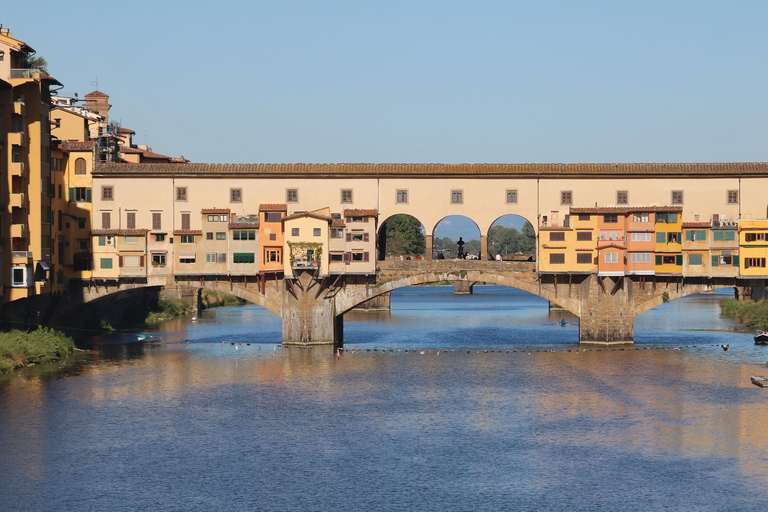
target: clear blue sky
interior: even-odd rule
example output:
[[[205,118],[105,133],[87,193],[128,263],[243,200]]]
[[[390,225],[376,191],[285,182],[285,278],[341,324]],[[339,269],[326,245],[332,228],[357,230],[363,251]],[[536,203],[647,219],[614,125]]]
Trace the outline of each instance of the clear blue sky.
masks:
[[[589,162],[768,161],[766,109],[768,42],[765,31],[768,1],[531,1],[262,1],[172,2],[168,1],[92,2],[76,1],[33,9],[28,2],[7,2],[0,12],[1,23],[48,60],[50,73],[65,85],[62,93],[89,93],[98,77],[99,89],[110,95],[112,117],[136,132],[135,142],[149,144],[157,152],[201,162]]]

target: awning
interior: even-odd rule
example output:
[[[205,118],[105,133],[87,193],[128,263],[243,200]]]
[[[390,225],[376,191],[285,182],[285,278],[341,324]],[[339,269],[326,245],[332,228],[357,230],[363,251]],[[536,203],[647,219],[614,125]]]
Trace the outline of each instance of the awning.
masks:
[[[45,271],[51,270],[47,262],[41,260],[37,262],[38,267]]]
[[[190,251],[180,251],[179,254],[179,258],[184,259],[196,258],[196,252],[194,251],[188,252]]]

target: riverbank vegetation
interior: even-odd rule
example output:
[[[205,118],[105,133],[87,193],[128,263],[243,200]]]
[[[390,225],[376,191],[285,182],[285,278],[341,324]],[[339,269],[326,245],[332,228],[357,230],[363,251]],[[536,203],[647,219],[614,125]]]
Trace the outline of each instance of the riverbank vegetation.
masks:
[[[150,325],[159,323],[163,321],[172,319],[194,311],[193,305],[181,299],[169,299],[167,300],[158,300],[157,309],[149,313],[145,319],[145,323]]]
[[[720,302],[721,312],[724,316],[735,318],[740,322],[746,326],[762,330],[768,330],[768,302],[764,301],[757,302],[751,301],[746,301],[742,302],[733,298],[728,298]]]
[[[55,361],[66,355],[71,354],[75,349],[74,340],[62,333],[49,328],[39,327],[35,331],[29,332],[15,330],[0,333],[0,372],[31,365]]]
[[[145,324],[152,325],[181,316],[195,312],[194,306],[185,300],[179,299],[161,300],[157,302],[157,307],[150,311],[145,320]],[[200,302],[203,309],[226,306],[242,305],[248,302],[235,296],[212,290],[203,289],[201,293]]]
[[[244,304],[248,301],[235,296],[213,290],[203,289],[201,295],[201,304],[203,308],[222,307],[240,305]]]

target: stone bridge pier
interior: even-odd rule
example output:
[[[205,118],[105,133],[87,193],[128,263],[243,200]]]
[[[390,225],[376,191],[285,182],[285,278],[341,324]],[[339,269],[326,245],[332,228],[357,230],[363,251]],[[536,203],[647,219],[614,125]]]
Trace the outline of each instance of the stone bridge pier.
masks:
[[[605,277],[591,276],[579,285],[579,342],[583,344],[612,344],[633,343],[634,337],[634,317],[635,319],[633,284],[631,280],[620,277],[609,278]]]
[[[343,315],[337,313],[334,299],[327,296],[334,291],[326,285],[325,281],[314,279],[312,271],[297,271],[296,279],[284,279],[282,310],[282,343],[286,345],[323,345],[343,343]]]

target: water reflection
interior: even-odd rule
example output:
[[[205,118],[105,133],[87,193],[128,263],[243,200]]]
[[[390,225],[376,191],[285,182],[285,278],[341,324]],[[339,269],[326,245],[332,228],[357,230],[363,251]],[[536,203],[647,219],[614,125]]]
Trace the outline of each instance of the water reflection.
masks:
[[[484,287],[474,296],[455,296],[441,289],[406,291],[393,296],[391,313],[352,313],[345,318],[346,348],[339,354],[331,347],[280,347],[280,320],[255,306],[207,311],[196,321],[166,324],[157,332],[169,343],[149,344],[92,340],[94,355],[79,354],[72,378],[43,378],[54,370],[38,368],[5,377],[0,383],[0,453],[0,510],[564,510],[625,510],[629,499],[634,510],[723,510],[764,504],[767,477],[756,469],[766,463],[765,396],[748,378],[765,360],[767,353],[718,315],[716,298],[676,301],[645,314],[636,323],[637,345],[622,349],[585,349],[578,346],[578,324],[562,326],[543,301],[506,289]],[[727,353],[717,343],[730,343]]]

